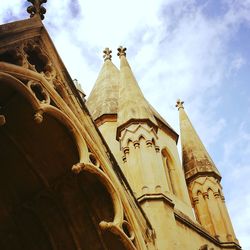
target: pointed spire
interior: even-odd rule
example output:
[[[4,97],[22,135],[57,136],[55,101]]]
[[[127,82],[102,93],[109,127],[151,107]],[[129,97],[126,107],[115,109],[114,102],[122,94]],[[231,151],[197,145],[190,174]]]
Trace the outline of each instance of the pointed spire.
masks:
[[[157,130],[157,123],[156,121],[150,105],[144,97],[140,89],[132,71],[128,62],[126,58],[126,48],[120,46],[118,49],[118,55],[120,59],[120,86],[119,90],[118,113],[118,123],[117,138],[119,138],[121,130],[130,122],[134,122],[143,121],[149,122]]]
[[[104,63],[95,84],[90,94],[86,103],[94,120],[97,119],[103,115],[108,114],[117,114],[118,102],[119,75],[119,71],[115,65],[111,62],[112,54],[111,56],[112,51],[108,48],[104,48],[103,53]]]
[[[46,9],[42,6],[42,4],[47,2],[47,0],[26,0],[32,4],[32,5],[27,8],[27,12],[29,13],[31,18],[37,15],[39,15],[42,21],[44,18],[44,14],[46,13]]]
[[[220,180],[221,178],[220,174],[202,142],[194,128],[185,111],[183,104],[184,102],[178,99],[176,105],[179,111],[181,138],[182,149],[183,165],[185,173],[186,180],[189,181],[195,177],[201,175],[206,176],[211,175],[215,177],[216,179]]]

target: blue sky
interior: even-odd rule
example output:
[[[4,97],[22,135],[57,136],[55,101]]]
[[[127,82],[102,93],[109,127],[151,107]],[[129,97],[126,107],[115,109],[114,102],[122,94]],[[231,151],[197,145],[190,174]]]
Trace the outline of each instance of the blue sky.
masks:
[[[178,112],[174,106],[176,99],[180,97],[185,101],[185,108],[196,129],[223,176],[222,182],[227,203],[234,227],[243,249],[250,249],[250,224],[250,195],[249,190],[250,162],[248,158],[250,154],[250,23],[250,0],[154,0],[128,0],[123,2],[118,0],[92,1],[49,0],[46,5],[47,11],[44,23],[52,39],[72,77],[78,79],[88,95],[95,81],[102,64],[102,50],[106,47],[110,47],[113,51],[113,61],[119,67],[116,49],[119,45],[127,46],[127,57],[136,76],[139,84],[147,99],[174,128],[179,132],[178,119]],[[0,22],[3,23],[29,17],[25,10],[26,0],[0,1]]]

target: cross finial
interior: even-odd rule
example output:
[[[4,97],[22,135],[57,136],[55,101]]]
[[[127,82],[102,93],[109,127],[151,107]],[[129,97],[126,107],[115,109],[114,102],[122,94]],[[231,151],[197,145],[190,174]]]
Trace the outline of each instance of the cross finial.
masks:
[[[111,60],[112,56],[111,54],[112,52],[113,51],[108,48],[106,48],[103,50],[104,56],[103,54],[104,61],[109,60]]]
[[[122,56],[126,56],[126,50],[128,50],[124,47],[120,46],[117,50],[118,50],[117,56],[118,54],[119,58]]]
[[[183,107],[184,101],[181,101],[179,98],[176,103],[176,107],[177,107],[179,111],[180,108],[184,109],[184,105]]]
[[[27,12],[29,13],[31,18],[36,15],[39,15],[42,21],[44,18],[44,14],[46,13],[46,9],[42,6],[42,4],[47,2],[47,0],[26,0],[32,4],[32,5],[27,8]]]

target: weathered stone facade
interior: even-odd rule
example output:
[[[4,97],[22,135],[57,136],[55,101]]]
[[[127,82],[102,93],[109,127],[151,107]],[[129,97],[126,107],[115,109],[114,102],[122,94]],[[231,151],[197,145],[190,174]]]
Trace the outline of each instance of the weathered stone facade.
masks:
[[[121,64],[119,69],[111,62],[111,50],[104,49],[104,63],[91,94],[85,103],[84,93],[78,90],[62,62],[41,20],[45,12],[42,3],[47,2],[35,0],[28,10],[32,18],[0,26],[0,160],[1,164],[0,199],[0,249],[116,249],[160,249],[185,249],[189,250],[208,249],[241,249],[234,233],[222,191],[220,174],[195,131],[183,108],[183,102],[178,101],[177,106],[179,110],[183,159],[183,167],[180,160],[177,149],[178,135],[144,98],[126,58],[126,49],[121,46],[118,50]]]

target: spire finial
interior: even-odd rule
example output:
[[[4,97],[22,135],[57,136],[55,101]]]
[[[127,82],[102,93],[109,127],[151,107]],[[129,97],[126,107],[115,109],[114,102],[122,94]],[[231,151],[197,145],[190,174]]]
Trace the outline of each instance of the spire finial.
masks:
[[[179,99],[178,99],[175,106],[179,109],[178,110],[181,108],[184,109],[184,105],[183,107],[184,101],[182,101]]]
[[[127,49],[125,47],[121,46],[117,49],[118,51],[117,55],[118,55],[120,59],[122,57],[120,56],[125,56],[126,58],[126,51]]]
[[[46,9],[42,6],[42,4],[47,2],[47,0],[26,0],[32,4],[32,5],[27,8],[27,12],[29,13],[31,18],[36,15],[39,15],[42,21],[44,18],[44,14],[46,13]]]
[[[109,60],[111,60],[112,56],[111,54],[112,52],[113,51],[108,48],[106,48],[103,50],[104,56],[103,54],[104,61]]]

